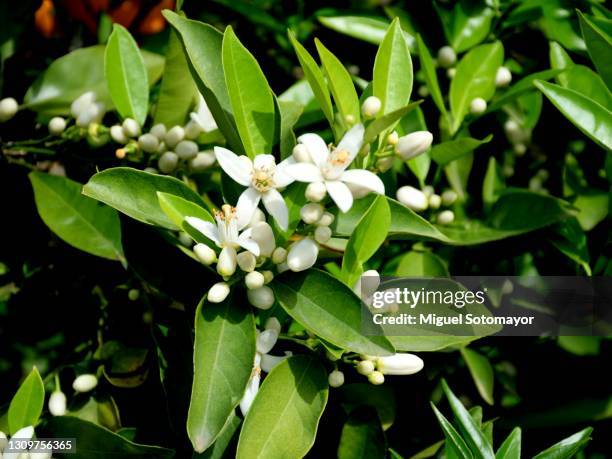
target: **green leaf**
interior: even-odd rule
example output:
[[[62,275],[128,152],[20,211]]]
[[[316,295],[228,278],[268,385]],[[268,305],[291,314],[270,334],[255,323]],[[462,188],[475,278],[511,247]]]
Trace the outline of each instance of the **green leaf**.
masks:
[[[504,441],[497,451],[494,459],[521,459],[521,429],[516,426]]]
[[[246,416],[240,435],[236,457],[242,459],[257,457],[269,459],[281,459],[305,456],[314,443],[319,421],[327,402],[328,392],[327,376],[325,370],[319,362],[311,357],[302,355],[290,357],[276,366],[266,378]]]
[[[258,154],[267,153],[272,153],[275,137],[275,107],[274,96],[262,71],[253,55],[240,43],[231,26],[227,27],[223,38],[222,51],[222,59],[225,78],[230,100],[238,131],[248,157],[253,158]]]
[[[322,72],[314,59],[306,49],[298,42],[293,33],[289,30],[288,35],[296,54],[305,76],[319,105],[330,125],[334,126],[334,117],[330,94]]]
[[[472,453],[461,436],[454,427],[448,420],[436,407],[433,403],[430,404],[442,429],[446,439],[446,452],[451,458],[465,459],[469,459],[473,457]]]
[[[498,168],[496,160],[493,156],[489,158],[487,169],[483,183],[482,194],[482,199],[486,210],[489,210],[492,205],[497,201],[502,192],[505,188],[505,181],[499,167]]]
[[[377,411],[383,430],[387,430],[393,425],[396,415],[396,400],[394,395],[394,391],[391,387],[383,385],[381,386],[373,386],[368,383],[353,383],[343,385],[338,391],[341,396],[341,402],[346,411],[350,412],[357,407],[369,407]]]
[[[461,349],[461,354],[466,363],[474,381],[479,393],[485,402],[487,402],[490,406],[494,404],[493,390],[494,388],[494,372],[488,358],[471,349],[466,347]]]
[[[599,104],[575,91],[570,89],[564,88],[558,85],[541,81],[535,81],[534,84],[566,118],[570,121],[587,136],[600,145],[608,150],[612,149],[612,112]]]
[[[148,100],[149,96],[147,74],[143,58],[135,41],[127,29],[118,24],[114,24],[112,33],[108,41],[105,54],[104,69],[109,92],[115,107],[123,118],[129,117],[134,119],[142,126],[145,121],[148,110]]]
[[[176,125],[182,126],[188,118],[192,106],[197,95],[197,89],[189,71],[189,67],[178,34],[175,30],[171,30],[166,55],[166,62],[164,73],[156,106],[153,125],[160,123],[170,128]]]
[[[171,222],[162,209],[159,204],[157,193],[158,191],[176,195],[204,207],[204,203],[198,194],[188,187],[182,182],[172,177],[153,174],[126,167],[120,167],[105,170],[94,175],[83,188],[83,194],[102,202],[139,221],[169,229],[177,230],[177,226]]]
[[[590,231],[607,217],[609,209],[609,194],[598,190],[588,190],[590,191],[578,195],[573,204],[579,211],[576,217],[581,227],[585,231]]]
[[[103,459],[111,457],[128,457],[132,459],[148,459],[153,457],[159,459],[172,459],[175,455],[175,451],[160,447],[138,444],[93,423],[70,416],[51,417],[44,425],[42,429],[37,431],[39,438],[43,436],[51,438],[77,438],[76,452],[69,456],[74,459]]]
[[[173,224],[180,228],[184,221],[185,217],[189,216],[193,216],[209,222],[215,223],[215,221],[211,214],[205,209],[192,201],[187,200],[174,194],[163,192],[157,192],[159,203],[161,208],[166,214]]]
[[[386,34],[389,25],[388,21],[374,17],[358,16],[337,16],[333,17],[323,16],[319,16],[318,19],[324,26],[343,34],[374,44],[378,44],[382,42]]]
[[[24,98],[24,106],[36,112],[47,115],[69,115],[71,103],[85,92],[92,91],[96,94],[96,100],[105,104],[107,108],[112,107],[112,101],[108,89],[104,71],[105,46],[93,46],[75,50],[55,60],[28,90]],[[161,76],[164,68],[164,58],[156,54],[142,50],[141,55],[144,60],[147,72],[147,80],[150,86],[155,84]]]
[[[612,95],[601,78],[594,71],[587,67],[582,65],[573,65],[562,74],[565,76],[561,84],[562,86],[575,91],[590,99],[604,107],[612,107]]]
[[[296,273],[288,272],[279,276],[270,284],[279,303],[289,315],[307,329],[333,344],[347,350],[370,355],[388,355],[393,353],[393,347],[384,336],[366,336],[361,333],[361,302],[351,289],[330,275],[322,271],[311,269],[306,271]]]
[[[194,453],[191,459],[222,459],[227,456],[225,453],[234,438],[237,434],[241,425],[241,420],[234,412],[230,417],[215,441],[207,450],[202,453]]]
[[[551,69],[533,73],[523,78],[513,85],[499,97],[494,99],[492,103],[488,106],[487,112],[492,112],[513,101],[529,92],[534,91],[533,81],[538,80],[548,80],[554,77],[560,77],[563,73],[563,69]]]
[[[416,42],[417,42],[418,52],[420,63],[427,86],[434,102],[440,111],[445,116],[447,116],[447,112],[440,88],[434,63],[428,49],[420,35],[417,35]]]
[[[462,336],[440,335],[438,336],[388,336],[389,341],[391,342],[398,352],[431,352],[440,351],[446,349],[455,349],[468,344],[478,339],[478,336]]]
[[[280,118],[280,147],[281,159],[284,159],[290,156],[296,143],[296,138],[293,129],[303,112],[303,106],[297,102],[289,101],[283,101],[279,100],[278,103]]]
[[[194,374],[187,424],[188,435],[196,452],[202,452],[212,445],[241,399],[251,375],[255,353],[255,328],[253,314],[241,298],[240,302],[235,293],[221,303],[215,304],[206,302],[204,297],[195,312]]]
[[[428,251],[422,251],[412,250],[402,255],[395,271],[395,276],[402,277],[448,277],[449,273],[443,261],[436,255]]]
[[[39,215],[48,227],[59,237],[70,245],[94,255],[114,260],[124,260],[121,238],[121,228],[119,218],[115,210],[81,194],[82,185],[69,179],[40,172],[31,172],[29,176],[34,192],[35,201]]]
[[[579,450],[583,446],[591,439],[592,427],[588,427],[559,442],[547,449],[535,455],[533,459],[564,459],[573,457]]]
[[[348,419],[342,429],[337,454],[337,459],[384,459],[386,456],[386,451],[384,434],[380,422],[376,413],[372,408],[360,408],[350,413]]]
[[[493,43],[481,45],[468,52],[460,61],[456,68],[456,72],[450,84],[450,106],[453,119],[451,130],[452,134],[456,133],[469,109],[469,105],[473,99],[478,97],[488,100],[492,97],[495,91],[495,77],[497,70],[503,63],[504,50],[502,44],[498,41]]]
[[[363,272],[363,266],[375,253],[384,242],[386,238],[390,225],[391,217],[389,206],[386,197],[379,194],[358,223],[348,242],[342,261],[342,272],[346,283],[350,286],[355,284]]]
[[[587,274],[591,276],[591,269],[589,265],[590,260],[587,237],[576,218],[571,218],[557,224],[554,228],[556,236],[550,237],[550,242],[562,253],[572,260],[581,265]]]
[[[491,23],[494,16],[494,11],[483,2],[471,2],[463,0],[456,3],[452,12],[441,8],[437,8],[439,14],[441,18],[445,34],[449,43],[454,50],[459,53],[467,50],[471,48],[484,40],[487,36],[491,27]]]
[[[612,54],[612,38],[602,30],[584,15],[580,11],[578,13],[581,29],[589,55],[600,75],[610,90],[612,90],[612,63],[610,57]]]
[[[494,228],[514,231],[519,230],[523,231],[538,229],[544,227],[568,217],[571,206],[565,201],[550,196],[519,189],[511,189],[502,195],[493,207],[489,220],[490,225]]]
[[[574,65],[574,63],[569,55],[561,45],[555,42],[549,42],[549,57],[551,69],[562,70],[568,69]],[[556,81],[563,86],[566,86],[567,81],[567,77],[565,73],[561,73],[556,77]],[[540,79],[545,79],[543,78],[537,78]]]
[[[36,426],[41,415],[44,403],[45,391],[43,382],[37,369],[34,367],[30,374],[26,377],[13,397],[8,408],[8,419],[9,431],[11,435],[15,434],[19,429],[29,426]]]
[[[327,80],[337,108],[344,121],[350,116],[356,123],[360,118],[360,108],[359,99],[351,76],[339,59],[331,52],[317,39],[315,39],[315,44],[323,67],[327,76]]]
[[[373,73],[373,95],[381,100],[382,106],[378,116],[388,114],[408,104],[412,90],[413,80],[413,74],[412,63],[408,43],[400,26],[399,19],[394,19],[378,49],[375,59]]]
[[[367,125],[364,135],[364,144],[374,141],[378,135],[386,130],[392,129],[400,119],[420,105],[423,101],[419,101],[407,105],[375,119]]]
[[[457,159],[473,151],[480,146],[491,141],[493,136],[490,134],[482,140],[475,139],[470,137],[464,137],[437,144],[431,149],[430,156],[439,166],[444,166]]]

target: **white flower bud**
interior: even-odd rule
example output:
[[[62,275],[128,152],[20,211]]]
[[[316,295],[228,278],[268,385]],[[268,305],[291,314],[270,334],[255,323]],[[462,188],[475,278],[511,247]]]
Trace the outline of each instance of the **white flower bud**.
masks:
[[[191,248],[193,244],[193,241],[191,237],[186,233],[187,232],[181,231],[178,235],[179,242],[184,246],[188,248]]]
[[[269,309],[274,303],[274,294],[271,288],[265,285],[259,288],[251,289],[247,289],[247,296],[249,303],[255,307],[260,309],[265,310]]]
[[[257,262],[255,256],[251,252],[247,251],[243,251],[237,255],[237,261],[238,265],[242,271],[246,272],[250,272],[254,271]]]
[[[275,248],[275,240],[273,231],[271,227],[268,223],[264,222],[258,222],[251,226],[251,237],[258,245],[260,249],[260,256],[266,257],[270,257]]]
[[[376,361],[376,367],[382,374],[393,375],[410,375],[419,372],[424,366],[423,360],[414,354],[404,353],[397,353],[392,356],[379,357]]]
[[[316,223],[319,226],[330,226],[333,222],[335,218],[333,214],[329,212],[324,212],[322,216]]]
[[[0,454],[2,454],[2,452],[6,447],[8,444],[8,439],[5,433],[1,431],[0,432]]]
[[[203,131],[202,127],[197,123],[192,120],[191,120],[185,125],[184,130],[185,134],[185,138],[188,139],[192,140],[197,138]]]
[[[273,280],[274,276],[273,272],[269,270],[266,270],[262,272],[262,273],[264,277],[264,283],[267,284],[268,284]]]
[[[373,295],[373,294],[378,288],[380,284],[380,275],[377,270],[367,270],[360,276],[353,287],[353,290],[356,295],[365,300]],[[365,278],[365,284],[362,289],[362,282]]]
[[[174,151],[180,158],[186,160],[194,158],[198,152],[198,145],[194,142],[190,140],[183,140],[177,144]]]
[[[431,146],[433,139],[432,133],[428,131],[417,131],[399,138],[396,148],[396,151],[403,160],[408,160],[417,156],[427,151]]]
[[[209,290],[207,294],[207,300],[212,303],[219,303],[224,301],[230,293],[230,289],[229,285],[225,282],[218,282],[212,286]]]
[[[428,87],[425,85],[421,85],[420,87],[419,85],[417,92],[419,96],[423,98],[428,97],[430,93]]]
[[[128,291],[128,299],[131,301],[136,301],[138,300],[140,296],[140,292],[138,289],[134,288],[133,288]]]
[[[275,344],[278,338],[279,334],[276,329],[267,329],[262,332],[258,333],[256,341],[256,351],[262,354],[266,354],[271,351]]]
[[[217,260],[216,252],[211,248],[207,245],[203,243],[197,243],[193,248],[194,253],[200,262],[207,266],[211,265],[213,263]]]
[[[388,144],[393,146],[397,145],[397,144],[399,140],[399,136],[397,132],[398,131],[393,131],[393,132],[389,134],[387,138],[387,142]]]
[[[249,227],[253,227],[255,225],[260,222],[266,222],[266,218],[265,214],[261,209],[257,208],[254,211],[250,221],[248,225]]]
[[[528,187],[528,189],[533,192],[537,192],[542,190],[543,185],[541,180],[539,177],[535,176],[529,180]]]
[[[88,107],[94,103],[96,97],[93,92],[90,91],[83,94],[73,101],[71,105],[71,113],[74,118],[78,118],[81,113]]]
[[[288,252],[287,263],[290,270],[297,272],[305,270],[313,266],[317,259],[319,248],[315,241],[309,238],[304,238],[293,245]]]
[[[155,125],[150,129],[150,133],[158,138],[159,142],[165,139],[165,136],[167,131],[165,125],[161,123]]]
[[[437,59],[439,65],[444,68],[448,68],[454,65],[457,59],[456,53],[452,47],[448,46],[444,46],[438,50]]]
[[[140,135],[141,129],[139,123],[135,120],[131,118],[127,118],[122,122],[122,127],[125,135],[131,138],[137,137]]]
[[[441,194],[442,205],[446,206],[450,206],[451,205],[456,201],[458,197],[457,193],[453,190],[446,190]]]
[[[56,390],[50,395],[48,403],[48,408],[51,415],[56,416],[63,416],[66,412],[67,403],[67,399],[65,394],[59,390]]]
[[[193,172],[201,172],[211,167],[215,163],[216,159],[214,153],[211,151],[206,151],[202,152],[199,152],[195,157],[190,160],[190,167]]]
[[[438,214],[437,219],[438,224],[443,225],[447,225],[453,222],[454,220],[454,215],[453,211],[449,210],[444,210]]]
[[[308,163],[312,162],[311,159],[310,155],[306,146],[302,144],[296,144],[292,151],[292,155],[296,162],[301,162]]]
[[[345,116],[345,122],[350,126],[354,124],[356,120],[354,116],[351,114],[349,114]]]
[[[51,135],[57,136],[63,133],[66,127],[66,120],[62,117],[54,117],[49,121],[48,125],[48,129]]]
[[[249,381],[243,396],[239,404],[240,410],[244,417],[246,416],[258,392],[261,376],[259,371],[254,371]],[[257,370],[260,367],[256,366]]]
[[[452,67],[450,68],[448,68],[446,74],[448,79],[453,79],[456,74],[456,68]]]
[[[486,111],[487,107],[487,103],[483,98],[477,97],[472,100],[470,104],[470,113],[474,115],[480,115],[484,113]]]
[[[158,172],[158,170],[152,167],[146,167],[144,170],[144,172],[147,172],[153,174],[157,174]]]
[[[510,71],[507,67],[502,66],[497,69],[495,79],[495,83],[497,87],[504,87],[510,84],[512,80],[512,75]]]
[[[371,384],[376,385],[380,385],[384,383],[385,379],[383,373],[382,373],[378,371],[374,371],[368,375],[368,380]]]
[[[381,101],[378,97],[370,96],[366,98],[361,107],[363,116],[367,118],[375,117],[381,109],[382,105]]]
[[[110,127],[110,135],[113,140],[117,143],[122,144],[127,144],[129,140],[127,136],[125,134],[122,127],[119,125],[115,125]]]
[[[518,157],[525,155],[527,148],[525,144],[521,143],[516,143],[518,144],[513,145],[513,150],[516,156],[520,156]]]
[[[529,138],[525,131],[516,121],[512,119],[508,119],[504,124],[504,130],[507,137],[510,143],[515,144],[526,142],[525,141]]]
[[[363,360],[357,363],[356,369],[359,374],[366,376],[370,375],[375,369],[374,363],[370,360]]]
[[[394,161],[394,157],[392,156],[386,156],[388,157],[379,158],[376,162],[376,168],[381,172],[385,172],[391,169],[393,165]]]
[[[265,283],[265,279],[262,273],[257,271],[253,271],[248,273],[245,277],[245,284],[248,289],[256,289],[262,287]]]
[[[99,122],[102,118],[104,114],[104,104],[100,103],[93,103],[84,108],[84,109],[78,116],[76,120],[77,126],[82,127],[86,127],[90,124],[95,122]]]
[[[272,256],[272,261],[274,264],[278,264],[282,263],[286,261],[287,255],[287,250],[282,247],[278,247],[273,251]]]
[[[158,167],[161,172],[166,173],[171,173],[176,167],[178,163],[178,156],[174,152],[168,151],[161,156],[158,161]]]
[[[422,191],[427,197],[428,198],[435,193],[435,191],[434,187],[430,185],[427,185],[422,188]]]
[[[219,259],[217,263],[217,271],[220,275],[224,277],[228,277],[234,274],[236,270],[237,262],[237,257],[236,250],[232,247],[224,247],[219,255]]]
[[[343,385],[345,380],[344,373],[339,370],[335,370],[330,373],[329,372],[328,379],[329,385],[334,388],[335,388],[339,387]]]
[[[305,191],[305,196],[308,201],[315,202],[319,202],[325,198],[327,191],[324,183],[320,182],[313,182],[309,183]]]
[[[514,286],[512,282],[508,279],[506,279],[502,285],[501,292],[504,295],[508,295],[512,293],[514,289]]]
[[[428,206],[428,199],[426,195],[421,191],[411,186],[403,186],[398,189],[396,194],[397,200],[406,206],[415,211],[424,211]]]
[[[266,322],[264,328],[267,330],[275,330],[278,336],[280,334],[281,330],[281,325],[279,321],[276,317],[269,317]]]
[[[18,439],[22,441],[27,441],[32,439],[34,435],[34,426],[27,426],[18,430],[13,434],[12,439],[16,440]],[[11,455],[11,453],[5,453],[4,458],[8,459]],[[18,459],[22,459],[18,456],[17,457]]]
[[[150,133],[147,133],[140,136],[138,140],[139,147],[144,151],[148,153],[153,153],[157,151],[159,147],[159,139],[154,135]]]
[[[73,389],[77,392],[88,392],[92,390],[97,386],[98,382],[97,377],[93,374],[83,374],[76,377],[72,384]]]
[[[323,216],[324,208],[321,204],[314,203],[310,203],[303,206],[300,210],[300,216],[303,221],[307,224],[314,224]]]
[[[440,195],[436,194],[433,194],[429,196],[429,208],[436,210],[436,209],[440,208],[441,204],[441,199]]]
[[[317,226],[314,233],[314,237],[317,242],[321,244],[325,243],[329,241],[332,235],[332,229],[327,226]]]
[[[170,148],[174,148],[179,142],[183,140],[185,136],[184,129],[180,126],[175,126],[168,130],[164,138],[166,145]]]

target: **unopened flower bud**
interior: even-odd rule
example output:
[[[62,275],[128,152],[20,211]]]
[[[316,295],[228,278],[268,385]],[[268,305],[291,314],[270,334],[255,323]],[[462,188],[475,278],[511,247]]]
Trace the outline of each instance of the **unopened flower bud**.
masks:
[[[512,119],[508,119],[504,124],[504,130],[507,137],[510,143],[515,144],[526,142],[525,141],[529,138],[525,131],[516,121]]]
[[[298,162],[302,162],[307,163],[312,162],[311,159],[308,149],[304,144],[299,143],[294,146],[292,153],[293,158]]]
[[[453,222],[454,220],[454,215],[453,211],[449,210],[444,210],[438,214],[437,219],[438,224],[443,225],[447,225]]]
[[[262,273],[264,277],[264,283],[267,284],[268,284],[273,280],[274,276],[273,272],[269,270],[266,270],[262,272]]]
[[[79,116],[84,110],[95,102],[95,94],[90,91],[83,94],[73,101],[71,105],[71,113],[74,118],[78,118]]]
[[[353,287],[353,290],[356,295],[365,300],[373,295],[373,294],[378,288],[380,284],[380,273],[376,270],[367,270],[360,276]]]
[[[128,291],[128,299],[131,301],[136,301],[138,300],[140,296],[140,292],[138,289],[134,288],[133,288]]]
[[[266,222],[258,222],[251,226],[251,237],[258,245],[260,249],[260,256],[266,257],[270,257],[275,248],[275,240],[273,231],[270,225]]]
[[[427,185],[422,188],[422,191],[427,197],[428,198],[435,193],[435,191],[434,187],[430,185]]]
[[[454,67],[450,67],[452,68],[448,68],[446,74],[448,79],[453,79],[456,74],[456,68]]]
[[[297,272],[305,270],[313,266],[317,259],[319,248],[315,241],[309,238],[304,238],[293,245],[290,249],[287,258],[287,263],[290,270]]]
[[[383,373],[382,373],[378,371],[374,371],[368,375],[368,380],[371,384],[376,385],[380,385],[384,383],[385,379]]]
[[[212,303],[219,303],[224,301],[230,293],[230,289],[229,285],[225,282],[218,282],[211,287],[208,292],[207,296],[207,300]]]
[[[191,120],[185,125],[184,130],[185,134],[185,138],[190,140],[197,139],[197,138],[203,131],[201,126],[197,123],[192,120]]]
[[[165,139],[165,136],[167,131],[165,125],[161,123],[155,125],[150,129],[150,133],[158,138],[159,142]]]
[[[137,121],[131,118],[127,118],[123,121],[122,126],[123,130],[126,136],[133,138],[139,136],[141,131],[140,126]]]
[[[124,148],[120,148],[115,151],[115,155],[117,159],[124,159],[126,155],[126,149]]]
[[[182,159],[188,160],[193,158],[197,155],[198,151],[198,145],[194,142],[190,140],[183,140],[178,143],[175,148],[175,153]]]
[[[428,87],[425,85],[421,85],[420,87],[419,85],[417,92],[419,96],[423,98],[428,97],[430,93]]]
[[[323,244],[327,242],[331,239],[332,233],[332,229],[327,226],[317,226],[317,227],[314,233],[314,237],[317,242],[321,244]]]
[[[483,98],[477,97],[472,100],[470,104],[470,113],[474,115],[480,115],[484,113],[486,111],[487,107],[487,103]]]
[[[92,103],[85,108],[78,116],[76,119],[76,125],[84,128],[88,126],[92,123],[99,122],[102,118],[104,114],[104,104],[100,103]]]
[[[259,288],[251,289],[247,289],[247,296],[249,303],[255,307],[260,309],[265,310],[269,309],[274,303],[274,294],[271,288],[265,285]]]
[[[343,385],[345,380],[344,373],[339,370],[335,370],[330,373],[329,372],[328,379],[329,385],[334,388],[335,388],[339,387]]]
[[[388,157],[379,158],[376,162],[376,168],[381,172],[385,172],[391,169],[393,165],[394,161],[394,157],[392,156],[386,156]]]
[[[56,390],[50,395],[48,403],[48,408],[51,415],[56,416],[62,416],[66,413],[67,401],[66,395],[60,390]]]
[[[274,329],[268,329],[258,334],[256,341],[256,351],[262,354],[266,354],[271,351],[274,346],[275,345],[279,335],[278,331]]]
[[[265,280],[263,274],[257,271],[253,271],[248,273],[245,277],[245,284],[248,289],[256,289],[261,287],[265,284]]]
[[[380,110],[382,106],[381,100],[377,97],[373,96],[368,96],[365,100],[362,105],[362,112],[363,116],[367,118],[371,118],[376,116]]]
[[[438,50],[437,59],[438,65],[444,68],[448,68],[454,65],[457,59],[456,53],[452,47],[448,46],[444,46]]]
[[[429,208],[436,210],[436,209],[440,208],[441,204],[441,199],[440,195],[436,194],[433,194],[429,196]]]
[[[349,114],[345,116],[345,121],[349,126],[353,125],[356,121],[355,117],[351,114]]]
[[[282,263],[286,260],[287,256],[287,250],[282,247],[278,247],[273,251],[272,256],[272,261],[274,264],[278,264]]]
[[[125,134],[122,127],[119,125],[115,125],[110,127],[110,135],[113,140],[117,143],[122,144],[127,144],[129,140],[127,136]]]
[[[157,151],[159,147],[159,139],[154,135],[150,133],[147,133],[140,136],[138,140],[138,144],[140,148],[144,151],[148,153],[153,153]]]
[[[424,366],[423,360],[414,354],[404,353],[396,353],[396,355],[380,357],[376,360],[376,367],[380,373],[390,375],[410,375],[419,372]]]
[[[403,160],[408,160],[417,156],[427,151],[431,146],[433,139],[432,133],[428,131],[417,131],[399,138],[396,148],[396,151]]]
[[[66,127],[66,120],[62,117],[53,117],[49,122],[48,127],[49,133],[52,135],[57,136],[63,133]]]
[[[332,213],[325,211],[322,216],[316,223],[319,226],[330,226],[333,222],[335,217]]]
[[[502,294],[507,295],[511,294],[512,293],[514,289],[514,287],[513,282],[508,279],[506,279],[502,285],[501,292]]]
[[[398,135],[397,131],[394,131],[388,135],[387,139],[387,143],[390,145],[394,146],[398,143],[399,139],[399,135]]]
[[[266,222],[266,218],[265,214],[260,208],[256,208],[253,213],[250,221],[248,225],[249,227],[253,227],[255,225],[260,222]]]
[[[176,167],[178,163],[178,156],[174,152],[168,151],[161,156],[158,161],[158,167],[161,172],[166,173],[171,173]]]
[[[211,248],[207,245],[203,243],[197,243],[193,248],[194,253],[200,262],[207,266],[211,265],[213,263],[217,260],[216,252]]]
[[[411,186],[403,186],[398,189],[396,194],[397,200],[406,206],[415,211],[422,211],[428,208],[428,199],[426,195],[421,191]]]
[[[219,259],[217,263],[217,271],[220,275],[224,277],[228,277],[234,274],[236,270],[237,262],[237,257],[236,250],[232,247],[224,247],[219,255]]]
[[[363,360],[357,363],[356,369],[359,374],[366,376],[370,375],[375,369],[374,363],[370,360]]]
[[[504,87],[510,84],[512,80],[512,75],[510,71],[507,67],[502,66],[497,69],[495,79],[495,83],[497,87]]]
[[[257,262],[255,256],[251,252],[247,251],[243,251],[237,255],[237,261],[238,265],[242,271],[246,272],[250,272],[254,271]]]
[[[266,322],[264,328],[267,330],[275,330],[278,336],[280,334],[282,326],[281,325],[279,321],[276,317],[269,317]]]
[[[518,143],[513,145],[513,150],[516,156],[520,156],[518,157],[525,155],[527,148],[525,144],[521,143]]]
[[[185,135],[183,127],[179,126],[175,126],[168,130],[164,138],[165,144],[170,148],[174,148],[178,143],[184,139]]]
[[[88,392],[92,390],[97,386],[98,382],[97,377],[93,374],[82,374],[77,377],[73,382],[72,386],[75,391],[85,393],[83,392]]]
[[[307,224],[313,224],[317,222],[323,215],[324,209],[321,204],[314,203],[310,203],[303,206],[300,210],[300,216],[303,221]]]
[[[205,151],[203,152],[199,152],[195,157],[191,159],[189,164],[192,171],[195,172],[201,172],[211,167],[215,163],[216,159],[214,153],[211,151]]]
[[[458,197],[457,193],[453,190],[447,190],[442,193],[441,197],[442,203],[444,206],[448,206],[452,205],[456,201]]]
[[[318,202],[322,201],[325,197],[327,193],[324,183],[320,182],[313,182],[309,183],[305,191],[305,196],[308,201],[314,202]]]

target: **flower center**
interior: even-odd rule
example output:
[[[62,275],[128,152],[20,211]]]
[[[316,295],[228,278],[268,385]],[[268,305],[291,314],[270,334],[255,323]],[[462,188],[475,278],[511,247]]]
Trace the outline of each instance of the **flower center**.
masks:
[[[350,154],[347,150],[343,149],[339,149],[335,148],[331,152],[327,161],[327,163],[321,170],[321,171],[325,178],[331,180],[335,180],[339,178],[342,173],[348,165],[350,161]]]
[[[274,176],[274,167],[262,167],[253,170],[252,177],[252,184],[255,189],[262,193],[267,191],[274,187],[273,174]]]
[[[214,211],[214,215],[219,232],[220,243],[220,247],[237,247],[236,241],[238,237],[237,211],[235,207],[226,204],[222,206],[220,211]]]

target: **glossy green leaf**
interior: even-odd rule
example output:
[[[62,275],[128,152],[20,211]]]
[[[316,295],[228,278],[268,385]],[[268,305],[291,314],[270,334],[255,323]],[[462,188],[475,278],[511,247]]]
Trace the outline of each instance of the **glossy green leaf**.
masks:
[[[275,107],[274,96],[262,71],[254,56],[240,43],[231,26],[226,29],[223,39],[222,50],[222,60],[226,83],[232,108],[238,131],[247,155],[252,159],[258,154],[267,153],[272,153],[275,137]]]
[[[579,210],[576,217],[581,227],[585,231],[590,231],[607,217],[609,209],[609,195],[608,193],[595,190],[590,190],[577,196],[577,197],[573,204]]]
[[[350,413],[348,418],[342,429],[337,454],[337,459],[384,459],[386,456],[386,451],[384,434],[376,412],[370,408],[359,408]]]
[[[573,61],[569,55],[561,45],[555,42],[549,42],[549,57],[551,69],[562,70],[568,69],[574,65]],[[556,77],[556,81],[563,86],[565,86],[567,81],[567,77],[565,73],[561,73]],[[538,79],[544,79],[543,77]]]
[[[495,459],[521,459],[521,429],[516,426],[504,441],[496,452]]]
[[[434,62],[428,49],[420,35],[418,34],[416,39],[420,63],[427,86],[434,102],[440,111],[445,116],[447,116],[447,112],[438,80]]]
[[[488,358],[469,348],[466,347],[461,349],[461,354],[468,367],[479,393],[485,402],[486,402],[490,405],[494,405],[493,389],[494,391],[494,372]]]
[[[153,174],[129,168],[120,167],[105,170],[94,175],[83,188],[83,194],[102,202],[137,220],[142,222],[176,230],[177,226],[173,224],[160,207],[157,194],[158,191],[176,195],[203,207],[204,203],[199,195],[182,182],[172,177]]]
[[[563,73],[563,69],[552,69],[539,72],[536,72],[526,76],[513,85],[499,97],[495,98],[488,108],[486,112],[492,112],[497,110],[503,106],[515,100],[529,92],[533,92],[534,90],[533,82],[536,80],[548,80],[554,77],[559,78]]]
[[[574,65],[563,72],[564,77],[561,86],[571,89],[594,101],[604,107],[612,107],[612,95],[599,75],[589,68],[582,65]]]
[[[488,100],[492,97],[495,91],[495,77],[497,70],[503,63],[504,49],[500,42],[481,45],[468,52],[458,63],[455,75],[451,81],[450,90],[450,105],[453,121],[451,128],[452,133],[456,133],[469,109],[469,105],[473,99],[478,97]]]
[[[608,150],[612,149],[612,112],[599,104],[575,91],[570,89],[564,88],[558,85],[541,81],[534,81],[536,86],[563,115],[587,136],[600,145]]]
[[[580,449],[583,446],[590,441],[593,428],[588,427],[559,442],[534,456],[533,459],[568,459],[574,456]]]
[[[591,276],[591,269],[589,265],[590,259],[586,234],[580,225],[579,221],[575,218],[570,218],[556,225],[553,229],[556,235],[550,238],[550,242],[562,253],[572,260],[581,265],[587,274]]]
[[[109,92],[115,108],[123,118],[133,118],[142,126],[145,121],[148,110],[148,100],[149,96],[147,74],[143,58],[135,41],[127,29],[118,24],[114,24],[112,33],[108,41],[105,54],[104,69]]]
[[[390,24],[385,20],[373,17],[359,16],[319,16],[318,20],[325,26],[340,33],[368,42],[374,44],[378,44],[382,42]]]
[[[372,355],[388,355],[393,353],[393,348],[387,339],[383,336],[365,336],[361,331],[361,302],[351,289],[330,275],[322,271],[312,269],[297,273],[287,272],[279,276],[270,284],[279,303],[288,314],[308,330],[337,346],[350,351]]]
[[[314,443],[319,421],[327,402],[328,394],[327,375],[322,365],[314,358],[302,355],[288,358],[276,366],[266,378],[248,412],[241,430],[236,457],[242,459],[257,457],[269,459],[280,459],[305,456]]]
[[[422,251],[412,250],[402,255],[395,271],[395,276],[402,277],[448,277],[449,273],[443,261],[436,255],[428,251]]]
[[[296,138],[293,129],[303,112],[303,106],[298,103],[290,101],[278,101],[279,112],[280,116],[280,147],[281,159],[284,159],[290,156],[296,143]]]
[[[583,14],[578,12],[581,29],[589,55],[600,75],[610,90],[612,90],[612,63],[610,57],[612,54],[612,38],[602,30]]]
[[[486,210],[489,210],[490,208],[498,199],[505,187],[505,180],[497,164],[495,157],[491,156],[489,159],[487,169],[483,183],[482,194],[482,200]]]
[[[160,207],[170,220],[176,227],[181,228],[194,237],[195,240],[211,244],[211,242],[202,236],[198,231],[194,229],[185,221],[185,217],[190,216],[199,218],[216,224],[215,220],[209,212],[199,205],[176,195],[162,192],[157,192],[158,199]]]
[[[503,194],[493,207],[488,221],[493,228],[508,230],[515,230],[538,229],[569,217],[569,213],[571,206],[565,201],[550,196],[519,189],[513,189]]]
[[[481,140],[476,139],[469,137],[462,137],[458,139],[437,144],[431,149],[430,156],[438,165],[443,166],[473,151],[480,146],[491,141],[493,136],[491,134]]]
[[[35,201],[39,215],[44,222],[56,235],[69,244],[79,249],[98,256],[114,260],[124,260],[121,238],[121,230],[119,218],[115,210],[81,194],[82,185],[69,179],[40,172],[31,172],[29,176],[34,192]]]
[[[474,152],[468,152],[461,156],[444,167],[444,172],[451,187],[458,195],[458,200],[461,202],[466,200],[468,196],[467,187],[474,161]]]
[[[43,382],[35,366],[30,373],[21,384],[11,401],[8,410],[8,418],[9,432],[12,435],[23,427],[32,426],[36,426],[41,415],[44,403],[45,393]]]
[[[456,3],[452,11],[448,11],[442,8],[437,8],[443,24],[445,34],[449,43],[454,50],[459,53],[467,50],[481,42],[486,38],[491,27],[491,23],[494,16],[494,11],[484,2],[473,2],[462,0]]]
[[[255,356],[255,329],[253,313],[235,293],[221,303],[215,304],[207,302],[203,299],[196,310],[195,323],[194,362],[194,376],[187,423],[188,435],[196,452],[202,452],[210,446],[221,432],[231,414],[241,400],[252,372],[253,360]]]
[[[391,342],[398,352],[431,352],[440,351],[446,349],[456,349],[466,345],[478,339],[478,336],[463,336],[441,335],[437,336],[433,335],[431,336],[388,336],[389,341]]]
[[[446,447],[447,453],[450,457],[464,459],[468,459],[473,457],[472,453],[461,436],[450,422],[436,407],[432,402],[431,406],[444,433],[446,440]]]
[[[420,105],[422,101],[418,101],[407,105],[377,118],[368,124],[365,130],[364,139],[364,143],[369,143],[375,140],[378,135],[386,130],[391,130],[403,116],[409,113]]]

